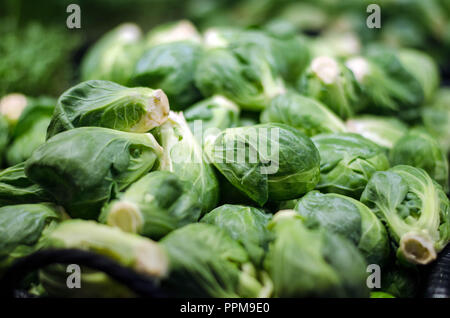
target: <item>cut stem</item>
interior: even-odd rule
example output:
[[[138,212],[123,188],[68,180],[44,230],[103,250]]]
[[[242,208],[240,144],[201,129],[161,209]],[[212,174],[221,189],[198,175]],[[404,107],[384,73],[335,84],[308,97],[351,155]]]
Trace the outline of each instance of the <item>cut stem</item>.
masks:
[[[423,234],[417,233],[408,233],[403,235],[400,241],[400,251],[407,260],[412,263],[424,265],[429,263],[436,259],[436,251],[433,242],[430,238]]]

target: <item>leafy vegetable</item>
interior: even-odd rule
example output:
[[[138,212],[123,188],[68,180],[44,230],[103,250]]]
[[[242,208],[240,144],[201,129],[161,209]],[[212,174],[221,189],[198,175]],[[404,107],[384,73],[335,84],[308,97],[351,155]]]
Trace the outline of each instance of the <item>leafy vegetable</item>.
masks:
[[[10,166],[17,164],[24,161],[29,158],[34,150],[39,146],[45,142],[47,131],[54,109],[56,102],[53,98],[44,97],[38,98],[29,98],[28,96],[26,106],[21,113],[17,121],[14,125],[11,134],[11,142],[7,149],[6,156],[7,161]]]
[[[310,137],[322,133],[344,132],[346,129],[341,119],[319,102],[315,100],[295,93],[290,92],[278,96],[274,98],[266,109],[261,114],[261,123],[276,122],[286,124],[298,129]]]
[[[140,28],[136,24],[130,23],[124,23],[102,36],[89,50],[83,59],[81,66],[81,77],[83,81],[92,80],[106,80],[115,82],[124,85],[128,84],[132,75],[134,66],[141,53],[142,49],[140,42],[142,35]]]
[[[259,209],[253,207],[238,205],[225,204],[216,208],[204,216],[200,222],[216,225],[224,230],[235,240],[242,244],[248,253],[250,258],[255,265],[260,266],[264,257],[270,237],[270,234],[266,228],[271,216]]]
[[[432,136],[436,138],[444,152],[449,153],[450,151],[450,88],[441,88],[437,93],[432,103],[428,107],[424,107],[422,111],[422,120],[423,124]]]
[[[322,228],[314,229],[309,229],[305,226],[296,212],[291,210],[286,210],[276,213],[269,227],[276,238],[269,244],[269,250],[265,260],[265,267],[274,283],[274,297],[367,297],[369,293],[365,285],[365,261],[356,248],[349,241]]]
[[[441,149],[437,141],[422,129],[417,128],[412,130],[407,134],[398,140],[390,152],[390,161],[393,166],[402,164],[424,169],[429,175],[432,178],[440,184],[446,192],[448,189],[448,183],[449,171],[447,158],[445,154]]]
[[[162,287],[176,297],[254,297],[271,295],[270,284],[264,287],[255,276],[254,270],[249,261],[249,256],[242,246],[219,227],[210,224],[196,223],[185,226],[172,232],[162,239],[161,243],[169,258],[169,275],[163,282]]]
[[[175,229],[198,220],[201,212],[201,206],[195,193],[191,192],[187,184],[182,183],[175,174],[165,171],[154,171],[143,177],[134,183],[121,195],[119,199],[114,200],[105,207],[100,216],[100,220],[108,225],[117,227],[127,232],[134,232],[154,239],[158,239]]]
[[[8,168],[0,172],[0,206],[30,203],[49,202],[53,201],[49,193],[45,191],[42,187],[32,182],[25,174],[25,163],[23,162]]]
[[[85,250],[103,255],[114,260],[123,266],[131,268],[142,274],[154,279],[156,284],[167,274],[168,266],[167,256],[158,244],[150,240],[134,234],[126,233],[114,228],[91,221],[79,220],[69,220],[62,223],[46,236],[43,244],[44,248],[71,248]],[[110,296],[108,297],[130,296],[130,292],[121,286],[117,288],[117,283],[111,281],[105,274],[90,270],[86,271],[86,277],[83,269],[81,279],[83,288],[67,288],[67,275],[64,267],[49,266],[39,273],[41,283],[51,296],[91,297]],[[109,290],[104,288],[112,288]]]
[[[182,114],[170,112],[168,121],[156,130],[155,134],[163,149],[167,164],[160,167],[160,170],[166,170],[175,173],[183,182],[187,182],[198,197],[202,207],[202,214],[211,210],[217,205],[219,192],[217,179],[211,166],[205,161],[203,151],[200,145],[192,134]]]
[[[400,138],[407,133],[408,127],[401,121],[394,117],[389,117],[369,115],[364,115],[347,120],[346,125],[348,131],[350,132],[359,134],[371,141],[384,148],[391,149]]]
[[[310,54],[305,42],[302,38],[294,35],[287,35],[283,37],[274,37],[267,33],[254,29],[244,30],[236,28],[211,28],[205,31],[205,45],[209,47],[220,47],[234,49],[238,48],[246,50],[255,48],[265,53],[268,62],[275,71],[283,77],[287,82],[295,82],[300,75],[308,65],[310,58]]]
[[[327,134],[314,136],[312,140],[319,151],[321,160],[320,165],[320,180],[316,188],[322,191],[342,194],[357,198],[360,196],[371,176],[377,171],[385,170],[389,168],[389,164],[388,159],[382,148],[369,140],[359,135],[351,133],[340,133],[338,134]]]
[[[352,72],[346,66],[342,65],[335,59],[327,56],[320,56],[313,59],[309,67],[299,80],[298,85],[299,91],[303,94],[322,102],[341,118],[345,119],[353,115],[359,108],[359,100],[360,88]]]
[[[198,133],[202,133],[203,138],[210,134],[214,134],[218,131],[233,127],[239,126],[239,117],[240,111],[237,105],[223,96],[215,95],[215,96],[201,101],[184,110],[183,114],[190,127],[195,136]],[[201,124],[201,127],[196,125]],[[197,130],[201,128],[200,132]]]
[[[165,164],[162,149],[151,134],[139,134],[122,132],[105,128],[91,127],[82,127],[73,129],[56,135],[35,150],[25,165],[26,176],[53,195],[59,204],[63,205],[71,217],[92,218],[97,218],[102,204],[114,196],[116,192],[124,189],[147,172]]]
[[[306,220],[305,224],[311,228],[322,227],[332,232],[343,236],[356,245],[369,264],[377,264],[381,266],[385,264],[389,256],[389,240],[384,226],[373,213],[363,204],[352,198],[337,194],[322,194],[317,191],[310,191],[295,204],[295,210]]]
[[[189,106],[194,102],[198,101],[201,97],[200,93],[194,83],[194,74],[202,52],[202,48],[199,44],[188,41],[177,41],[179,42],[163,43],[146,49],[138,61],[134,69],[132,80],[132,84],[141,86],[161,88],[167,95],[170,101],[172,109],[177,110],[181,110]]]
[[[36,96],[44,94],[58,94],[67,87],[72,79],[73,71],[71,64],[71,56],[80,43],[80,39],[77,34],[61,26],[62,20],[55,25],[42,24],[35,20],[41,20],[42,16],[32,21],[24,21],[21,16],[21,23],[4,15],[0,24],[0,50],[1,54],[0,65],[0,96],[8,93],[19,92],[29,95]],[[23,7],[28,6],[23,3]]]
[[[397,256],[402,260],[417,264],[427,264],[434,260],[437,253],[450,241],[449,201],[442,189],[438,184],[434,182],[424,170],[405,165],[398,165],[386,171],[375,172],[361,196],[361,201],[369,207],[386,225],[389,230],[392,241],[397,248]]]
[[[284,124],[269,123],[246,127],[230,128],[221,133],[215,139],[206,144],[206,151],[210,160],[232,185],[248,196],[252,200],[262,206],[269,200],[279,201],[293,199],[314,188],[319,178],[319,163],[320,159],[318,151],[309,138],[301,132]]]
[[[368,50],[367,57],[355,57],[347,61],[346,64],[352,71],[362,88],[362,94],[361,105],[369,112],[376,113],[383,112],[385,113],[402,111],[399,115],[408,120],[408,112],[416,109],[424,102],[424,91],[420,81],[412,75],[409,69],[404,66],[396,53],[391,50],[384,48],[372,46]]]
[[[147,46],[149,47],[165,43],[169,43],[181,41],[191,41],[195,43],[200,43],[202,39],[196,28],[190,21],[186,20],[181,20],[179,21],[166,23],[155,27],[150,30],[146,37],[145,41]]]
[[[204,96],[210,96],[218,94],[222,95],[238,104],[243,109],[258,111],[264,109],[269,103],[271,99],[285,90],[284,85],[274,69],[271,66],[265,53],[252,44],[246,46],[233,49],[213,48],[206,51],[202,57],[195,72],[195,83]]]
[[[128,88],[109,81],[102,81],[94,80],[80,83],[63,93],[58,100],[57,106],[48,130],[48,138],[53,136],[62,131],[84,126],[94,126],[110,128],[123,131],[132,132],[146,132],[155,127],[160,125],[166,121],[169,111],[169,103],[167,97],[163,91],[159,89],[155,90],[141,87],[135,88]]]
[[[59,221],[63,220],[63,213],[61,209],[51,204],[21,204],[5,206],[0,208],[0,274],[17,259],[32,253],[39,248],[40,240],[45,234],[53,229]]]

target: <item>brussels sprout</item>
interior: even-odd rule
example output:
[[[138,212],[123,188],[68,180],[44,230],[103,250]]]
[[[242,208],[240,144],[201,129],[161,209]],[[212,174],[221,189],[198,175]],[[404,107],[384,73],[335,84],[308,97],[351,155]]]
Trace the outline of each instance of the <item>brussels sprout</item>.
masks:
[[[92,80],[81,83],[71,88],[62,94],[59,99],[52,120],[48,129],[48,138],[62,131],[78,127],[89,126],[105,127],[128,132],[146,132],[153,128],[162,124],[167,120],[169,109],[169,103],[167,97],[163,91],[159,89],[155,90],[141,87],[133,88],[128,88],[112,82]]]
[[[376,47],[370,47],[366,57],[354,57],[346,61],[346,66],[351,69],[362,89],[361,100],[361,107],[370,112],[380,112],[390,113],[402,111],[403,112],[398,114],[405,118],[408,117],[407,111],[412,111],[421,105],[424,100],[424,91],[420,83],[401,62],[398,56],[393,52],[387,49]]]
[[[172,232],[162,239],[160,243],[168,255],[169,261],[169,275],[162,283],[162,287],[175,297],[261,297],[270,295],[270,285],[264,286],[255,276],[254,269],[250,263],[248,254],[242,246],[219,227],[210,224],[196,223],[183,227]]]
[[[49,193],[45,191],[42,187],[32,182],[25,174],[25,163],[23,162],[8,168],[0,172],[0,206],[30,203],[49,202],[53,201]]]
[[[394,296],[388,293],[384,292],[371,292],[370,294],[370,298],[395,298]]]
[[[316,135],[312,139],[320,154],[321,161],[320,166],[320,180],[316,188],[322,191],[342,194],[357,198],[359,197],[373,173],[377,171],[386,170],[389,168],[389,161],[383,149],[367,139],[357,134],[349,133],[341,133],[337,134]]]
[[[0,114],[6,119],[10,126],[14,126],[16,124],[22,113],[29,103],[29,99],[25,96],[17,93],[13,93],[5,96],[0,99]]]
[[[123,85],[127,85],[132,75],[134,66],[142,52],[142,48],[140,42],[142,36],[140,28],[136,24],[130,23],[126,23],[120,25],[111,31],[105,34],[87,53],[83,59],[81,65],[81,77],[83,81],[90,80],[109,80]]]
[[[323,29],[328,25],[329,21],[328,13],[326,12],[325,8],[317,6],[316,4],[301,2],[291,2],[293,3],[288,3],[280,8],[280,12],[275,20],[269,21],[269,30],[273,30],[271,26],[277,21],[283,22],[287,22],[293,25],[296,29],[296,31],[317,32]]]
[[[26,176],[53,195],[59,204],[63,205],[72,217],[91,218],[97,218],[102,204],[110,199],[118,191],[122,190],[153,168],[165,164],[163,150],[151,134],[142,134],[128,133],[105,128],[93,127],[83,127],[69,130],[56,135],[35,150],[25,165]]]
[[[253,207],[238,205],[225,204],[211,211],[202,218],[200,222],[216,225],[224,230],[235,240],[244,246],[251,260],[255,265],[260,266],[262,263],[270,236],[266,226],[271,218],[271,215],[267,214],[261,210]]]
[[[188,125],[184,118],[182,113],[178,113],[170,112],[168,121],[163,125],[159,127],[155,133],[157,138],[164,150],[164,154],[168,161],[166,165],[161,167],[161,170],[171,171],[179,177],[181,181],[186,182],[191,185],[197,196],[202,206],[202,213],[207,212],[214,208],[217,204],[219,192],[217,179],[212,168],[206,161],[204,157],[202,147],[192,134]]]
[[[260,206],[264,205],[268,200],[275,201],[287,200],[296,198],[314,188],[319,178],[319,153],[314,145],[308,137],[296,129],[283,124],[270,123],[246,127],[231,128],[227,129],[205,145],[205,150],[210,160],[232,185],[241,191]]]
[[[423,90],[424,96],[424,101],[427,102],[431,100],[435,93],[440,83],[439,69],[435,61],[429,56],[426,53],[411,49],[403,49],[399,51],[398,56],[402,64],[408,72],[410,72],[419,82]]]
[[[34,150],[39,146],[45,142],[48,127],[53,114],[56,102],[53,98],[42,97],[40,98],[27,98],[27,106],[22,112],[12,130],[11,137],[11,142],[7,150],[6,155],[7,162],[11,166],[24,161],[29,158]]]
[[[303,94],[322,102],[340,117],[344,119],[353,115],[356,110],[358,110],[360,89],[358,84],[352,72],[346,67],[333,58],[326,56],[320,56],[313,59],[307,71],[300,78],[298,84],[299,91]]]
[[[443,150],[448,154],[450,151],[450,90],[447,86],[439,90],[436,94],[435,99],[429,107],[424,107],[422,111],[422,121],[426,129],[436,138],[440,145]]]
[[[202,40],[201,36],[194,25],[190,21],[186,20],[181,20],[176,22],[170,22],[156,27],[150,30],[150,31],[146,36],[145,42],[147,47],[149,47],[165,43],[169,43],[188,40],[189,41],[200,44]]]
[[[343,236],[356,245],[369,264],[377,264],[381,266],[385,264],[389,256],[389,241],[386,230],[383,225],[375,215],[363,204],[352,198],[337,194],[322,194],[317,191],[311,191],[299,200],[294,208],[306,221],[306,225],[311,228],[320,226],[332,232]]]
[[[354,31],[340,31],[332,30],[329,32],[327,32],[320,36],[313,39],[310,44],[312,53],[315,56],[328,56],[337,58],[353,56],[360,53],[362,45],[360,38]]]
[[[401,121],[394,117],[387,117],[368,115],[364,115],[347,120],[346,125],[348,131],[350,132],[359,134],[380,146],[389,149],[391,149],[398,140],[408,131],[408,127]]]
[[[162,248],[156,243],[149,239],[114,228],[91,221],[79,220],[68,220],[60,224],[43,239],[43,248],[71,248],[85,250],[100,254],[110,258],[121,264],[153,279],[158,283],[160,279],[164,278],[168,270],[168,259]],[[66,284],[67,278],[64,267],[50,266],[40,271],[39,275],[41,283],[51,296],[88,297],[107,297],[130,296],[128,290],[108,278],[105,274],[90,270],[82,270],[81,281],[82,288],[69,289]]]
[[[408,134],[399,139],[390,152],[390,161],[393,166],[402,164],[424,169],[429,175],[431,177],[443,187],[444,191],[448,191],[448,185],[449,169],[446,155],[440,147],[439,143],[424,130],[419,128],[416,128],[411,130]]]
[[[16,205],[5,206],[0,208],[0,276],[3,271],[17,259],[25,256],[35,251],[39,248],[39,244],[41,237],[54,228],[57,223],[63,219],[63,213],[61,209],[51,204],[20,204]]]
[[[366,266],[365,261],[357,249],[347,240],[322,228],[314,229],[308,229],[303,223],[300,216],[294,210],[286,210],[276,213],[269,226],[275,238],[269,245],[269,249],[264,264],[274,284],[274,297],[366,297],[370,294],[365,284],[366,276],[365,272]]]
[[[404,165],[398,165],[386,171],[375,172],[361,196],[361,202],[367,205],[386,225],[390,233],[391,239],[397,248],[397,257],[402,261],[418,264],[426,264],[436,259],[436,254],[450,241],[450,222],[449,213],[450,205],[448,199],[440,186],[430,178],[428,174],[422,169]]]
[[[322,133],[344,132],[346,129],[343,121],[331,111],[319,102],[315,100],[295,93],[290,92],[278,96],[274,98],[266,109],[262,113],[260,119],[262,123],[274,122],[283,123],[298,129],[310,137]]]
[[[243,109],[258,111],[264,109],[273,97],[285,91],[284,85],[267,60],[266,53],[260,50],[255,45],[249,44],[245,46],[231,49],[217,48],[207,50],[204,54],[199,63],[195,73],[195,81],[197,86],[204,96],[211,96],[217,94],[222,95],[235,102]]]
[[[162,89],[167,95],[170,101],[172,109],[177,110],[183,109],[200,99],[201,95],[194,83],[194,74],[202,52],[202,47],[198,44],[187,41],[179,41],[181,42],[165,43],[148,48],[139,59],[133,73],[132,83],[136,85],[150,87],[157,87]]]
[[[215,96],[201,101],[195,104],[183,111],[184,116],[195,136],[197,136],[197,129],[201,128],[203,139],[209,134],[228,128],[239,126],[239,117],[240,111],[237,105],[223,96],[215,95]],[[196,126],[196,121],[201,121],[201,126]]]
[[[104,208],[100,216],[100,220],[108,225],[117,227],[127,232],[134,232],[155,239],[159,239],[171,231],[177,228],[193,222],[197,221],[201,212],[201,207],[196,195],[188,187],[188,185],[181,182],[176,175],[166,171],[153,171],[132,184],[118,199],[113,201]]]
[[[264,53],[270,66],[288,82],[293,82],[297,79],[307,66],[310,60],[310,53],[303,39],[294,35],[277,38],[259,30],[243,30],[235,28],[210,28],[205,33],[205,45],[208,47],[218,47],[234,49],[237,48],[246,50],[255,48]]]

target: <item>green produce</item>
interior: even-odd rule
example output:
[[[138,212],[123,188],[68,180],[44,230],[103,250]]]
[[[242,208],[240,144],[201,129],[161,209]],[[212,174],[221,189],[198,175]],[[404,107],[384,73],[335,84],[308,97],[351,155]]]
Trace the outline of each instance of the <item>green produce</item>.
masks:
[[[49,138],[63,131],[78,127],[89,126],[105,127],[128,132],[142,133],[160,125],[166,121],[169,111],[169,102],[164,92],[159,89],[155,90],[141,87],[130,88],[108,81],[91,80],[81,83],[71,88],[62,94],[59,99],[52,120],[48,129],[48,138]]]
[[[424,90],[420,82],[400,60],[399,56],[392,51],[385,48],[377,47],[370,47],[365,57],[358,56],[347,60],[346,66],[351,69],[356,79],[360,83],[362,90],[360,105],[368,112],[373,113],[398,113],[402,117],[408,119],[408,112],[416,110],[424,101]]]
[[[167,278],[162,282],[162,287],[175,297],[268,297],[272,291],[270,281],[263,284],[257,279],[256,274],[245,249],[236,241],[229,236],[225,231],[214,225],[201,223],[194,223],[173,231],[160,241],[169,258],[169,270]]]
[[[166,171],[154,171],[141,178],[130,186],[123,194],[119,195],[119,199],[113,201],[105,206],[100,216],[100,221],[109,225],[117,227],[127,232],[137,233],[155,239],[159,239],[171,231],[187,224],[195,222],[199,219],[201,211],[201,206],[195,194],[190,189],[188,185],[180,181],[176,175]]]
[[[394,117],[389,117],[369,115],[363,115],[347,120],[346,123],[347,130],[350,132],[359,134],[378,145],[387,149],[391,149],[400,138],[407,133],[408,127],[401,121]]]
[[[301,218],[295,211],[289,210],[277,212],[268,228],[273,232],[274,240],[269,244],[269,248],[264,265],[274,284],[274,297],[366,297],[370,294],[365,284],[366,276],[365,270],[366,266],[364,259],[353,244],[340,236],[327,231],[322,228],[308,229],[303,223]]]
[[[255,111],[259,111],[265,108],[273,97],[285,91],[284,85],[277,73],[271,66],[267,58],[267,54],[259,49],[256,45],[249,44],[238,47],[232,49],[218,48],[212,48],[205,51],[199,63],[195,72],[195,83],[203,95],[207,97],[212,96],[217,94],[222,95],[236,103],[243,109]]]
[[[404,164],[424,169],[429,175],[432,178],[441,185],[446,193],[448,190],[449,169],[446,155],[442,150],[438,142],[423,129],[416,128],[412,130],[407,134],[398,140],[390,152],[390,161],[392,166]]]
[[[384,292],[371,292],[370,294],[370,298],[395,298],[394,296],[388,293]]]
[[[162,248],[156,243],[149,239],[134,234],[126,233],[114,228],[91,221],[79,220],[71,220],[63,222],[45,237],[42,248],[64,248],[79,249],[94,252],[112,259],[121,265],[132,269],[155,280],[157,284],[167,274],[168,266],[168,259]],[[105,274],[90,270],[82,269],[81,282],[81,288],[67,288],[67,274],[64,266],[50,266],[40,271],[39,275],[41,283],[50,296],[67,297],[129,297],[133,296],[129,290],[109,278]]]
[[[423,90],[425,102],[431,101],[440,83],[439,72],[438,66],[432,58],[426,54],[426,53],[411,49],[403,49],[399,51],[398,56],[401,62],[407,71],[411,73],[419,82]]]
[[[25,174],[25,163],[23,162],[8,168],[0,172],[0,206],[30,203],[49,202],[53,201],[49,193],[47,192],[41,187],[30,180]]]
[[[216,208],[204,216],[201,220],[201,222],[215,225],[223,229],[229,234],[231,238],[242,244],[248,253],[251,260],[255,265],[260,266],[264,257],[270,237],[270,233],[267,229],[267,225],[271,218],[271,215],[267,214],[261,210],[253,207],[238,205],[226,204]]]
[[[450,89],[447,87],[439,89],[432,103],[428,107],[424,107],[422,111],[422,122],[425,127],[429,132],[439,143],[442,149],[448,154],[450,151]]]
[[[310,54],[305,42],[302,38],[294,35],[286,35],[282,37],[274,37],[269,34],[259,30],[253,29],[244,30],[236,28],[211,28],[205,31],[205,45],[209,47],[213,47],[249,49],[255,48],[265,53],[267,60],[273,69],[283,77],[287,82],[295,82],[300,75],[308,65],[310,58]]]
[[[201,36],[194,25],[190,21],[186,20],[181,20],[179,21],[166,23],[152,28],[146,36],[145,41],[147,47],[149,47],[165,43],[169,43],[181,41],[191,41],[195,43],[201,43],[202,39]]]
[[[21,204],[5,206],[0,208],[0,274],[17,259],[28,255],[40,248],[41,238],[50,231],[63,219],[64,215],[62,209],[51,204]]]
[[[326,56],[320,56],[313,59],[308,69],[301,77],[298,82],[298,88],[301,93],[317,100],[324,104],[340,117],[344,119],[352,116],[359,108],[360,100],[360,88],[352,72],[345,66],[339,63],[336,59]]]
[[[2,2],[2,18],[0,22],[0,50],[1,54],[0,65],[0,96],[9,93],[20,92],[27,95],[36,96],[46,94],[58,94],[67,87],[72,79],[74,71],[72,67],[72,57],[80,42],[79,33],[61,26],[66,20],[61,18],[57,23],[38,23],[44,21],[46,14],[39,15],[35,14],[35,6],[32,11],[35,18],[31,21],[19,12],[21,8],[29,7],[32,3]],[[10,7],[14,17],[7,15],[8,9],[4,7]],[[65,7],[61,7],[62,12],[65,13]]]
[[[436,258],[438,252],[443,249],[450,240],[450,223],[449,212],[450,206],[449,201],[440,185],[433,181],[424,170],[405,165],[398,165],[386,171],[375,172],[361,196],[361,202],[367,205],[388,228],[392,242],[397,249],[397,256],[400,260],[415,264],[428,264]]]
[[[56,135],[35,150],[25,165],[26,176],[51,194],[59,204],[65,207],[71,217],[96,218],[100,212],[101,206],[118,192],[124,189],[149,171],[165,164],[163,150],[151,134],[144,134],[128,133],[105,128],[93,127],[83,127],[69,130]]]
[[[166,164],[160,167],[160,170],[164,170],[172,172],[178,176],[181,181],[188,183],[198,198],[202,208],[202,213],[210,211],[217,205],[219,192],[219,187],[217,179],[212,168],[205,160],[202,147],[192,134],[187,123],[184,118],[182,113],[178,113],[170,112],[168,121],[163,125],[158,128],[155,134],[163,149]]]
[[[202,53],[202,48],[199,44],[189,41],[179,41],[177,42],[163,43],[146,49],[136,64],[133,72],[132,83],[135,85],[149,87],[156,87],[162,89],[167,95],[170,101],[172,109],[177,110],[181,110],[189,106],[193,103],[202,98],[194,82],[194,75]]]
[[[351,133],[340,133],[338,134],[327,134],[314,136],[312,140],[319,151],[321,160],[320,165],[320,180],[316,188],[322,191],[343,194],[351,197],[358,198],[364,189],[371,176],[377,171],[387,170],[389,167],[388,159],[383,149],[367,139],[357,134]]]
[[[125,23],[118,26],[101,37],[89,50],[82,61],[81,68],[81,78],[83,81],[92,80],[106,80],[115,82],[124,85],[128,84],[132,75],[134,66],[142,52],[141,42],[142,33],[139,27],[133,23]]]
[[[383,225],[370,209],[363,204],[356,200],[342,195],[332,193],[328,194],[322,194],[317,191],[311,191],[299,200],[294,209],[297,212],[306,220],[305,223],[310,228],[322,227],[332,232],[343,236],[356,245],[369,264],[377,264],[381,266],[387,262],[389,255],[389,240],[386,230]]]
[[[21,112],[20,116],[17,120],[12,129],[10,139],[10,143],[6,152],[6,161],[11,166],[24,161],[29,158],[34,150],[39,146],[45,142],[48,127],[53,114],[56,102],[53,98],[44,97],[36,98],[31,98],[27,97],[27,105]]]
[[[286,124],[298,129],[310,137],[322,133],[327,133],[344,132],[346,129],[344,124],[340,118],[318,101],[292,92],[276,96],[262,113],[260,121],[264,123],[276,122]]]
[[[271,123],[252,126],[226,129],[213,140],[205,145],[207,154],[210,160],[214,165],[227,179],[230,183],[259,205],[264,205],[268,200],[279,201],[293,199],[313,189],[319,180],[319,166],[320,158],[319,153],[314,145],[308,137],[296,129],[283,124]]]
[[[217,95],[201,101],[195,104],[183,111],[184,116],[195,136],[200,133],[202,133],[202,139],[210,134],[214,134],[224,129],[239,126],[239,117],[240,111],[237,105],[223,96]],[[199,126],[200,122],[202,126]],[[197,130],[201,129],[201,131]]]

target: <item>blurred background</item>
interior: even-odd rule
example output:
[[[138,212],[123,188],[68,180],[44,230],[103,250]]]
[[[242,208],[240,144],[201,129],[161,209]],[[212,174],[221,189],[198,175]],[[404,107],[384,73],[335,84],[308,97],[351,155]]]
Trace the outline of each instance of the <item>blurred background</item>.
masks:
[[[345,0],[307,0],[303,1],[283,0],[104,0],[49,0],[43,1],[1,0],[0,8],[0,96],[13,92],[19,92],[32,96],[45,94],[57,96],[79,80],[78,66],[86,50],[104,33],[121,23],[130,21],[138,24],[145,32],[160,23],[182,19],[189,19],[201,30],[212,26],[229,25],[264,28],[274,32],[296,32],[312,37],[319,35],[329,37],[339,49],[339,39],[343,37],[353,40],[352,44],[345,44],[343,50],[376,41],[386,43],[392,46],[420,48],[431,54],[439,64],[444,81],[448,81],[450,70],[450,62],[448,58],[450,51],[450,0]],[[366,27],[366,8],[371,2],[381,5],[382,21],[382,29],[370,29]],[[77,3],[81,8],[81,29],[67,29],[66,22],[68,15],[65,10],[70,3]]]

